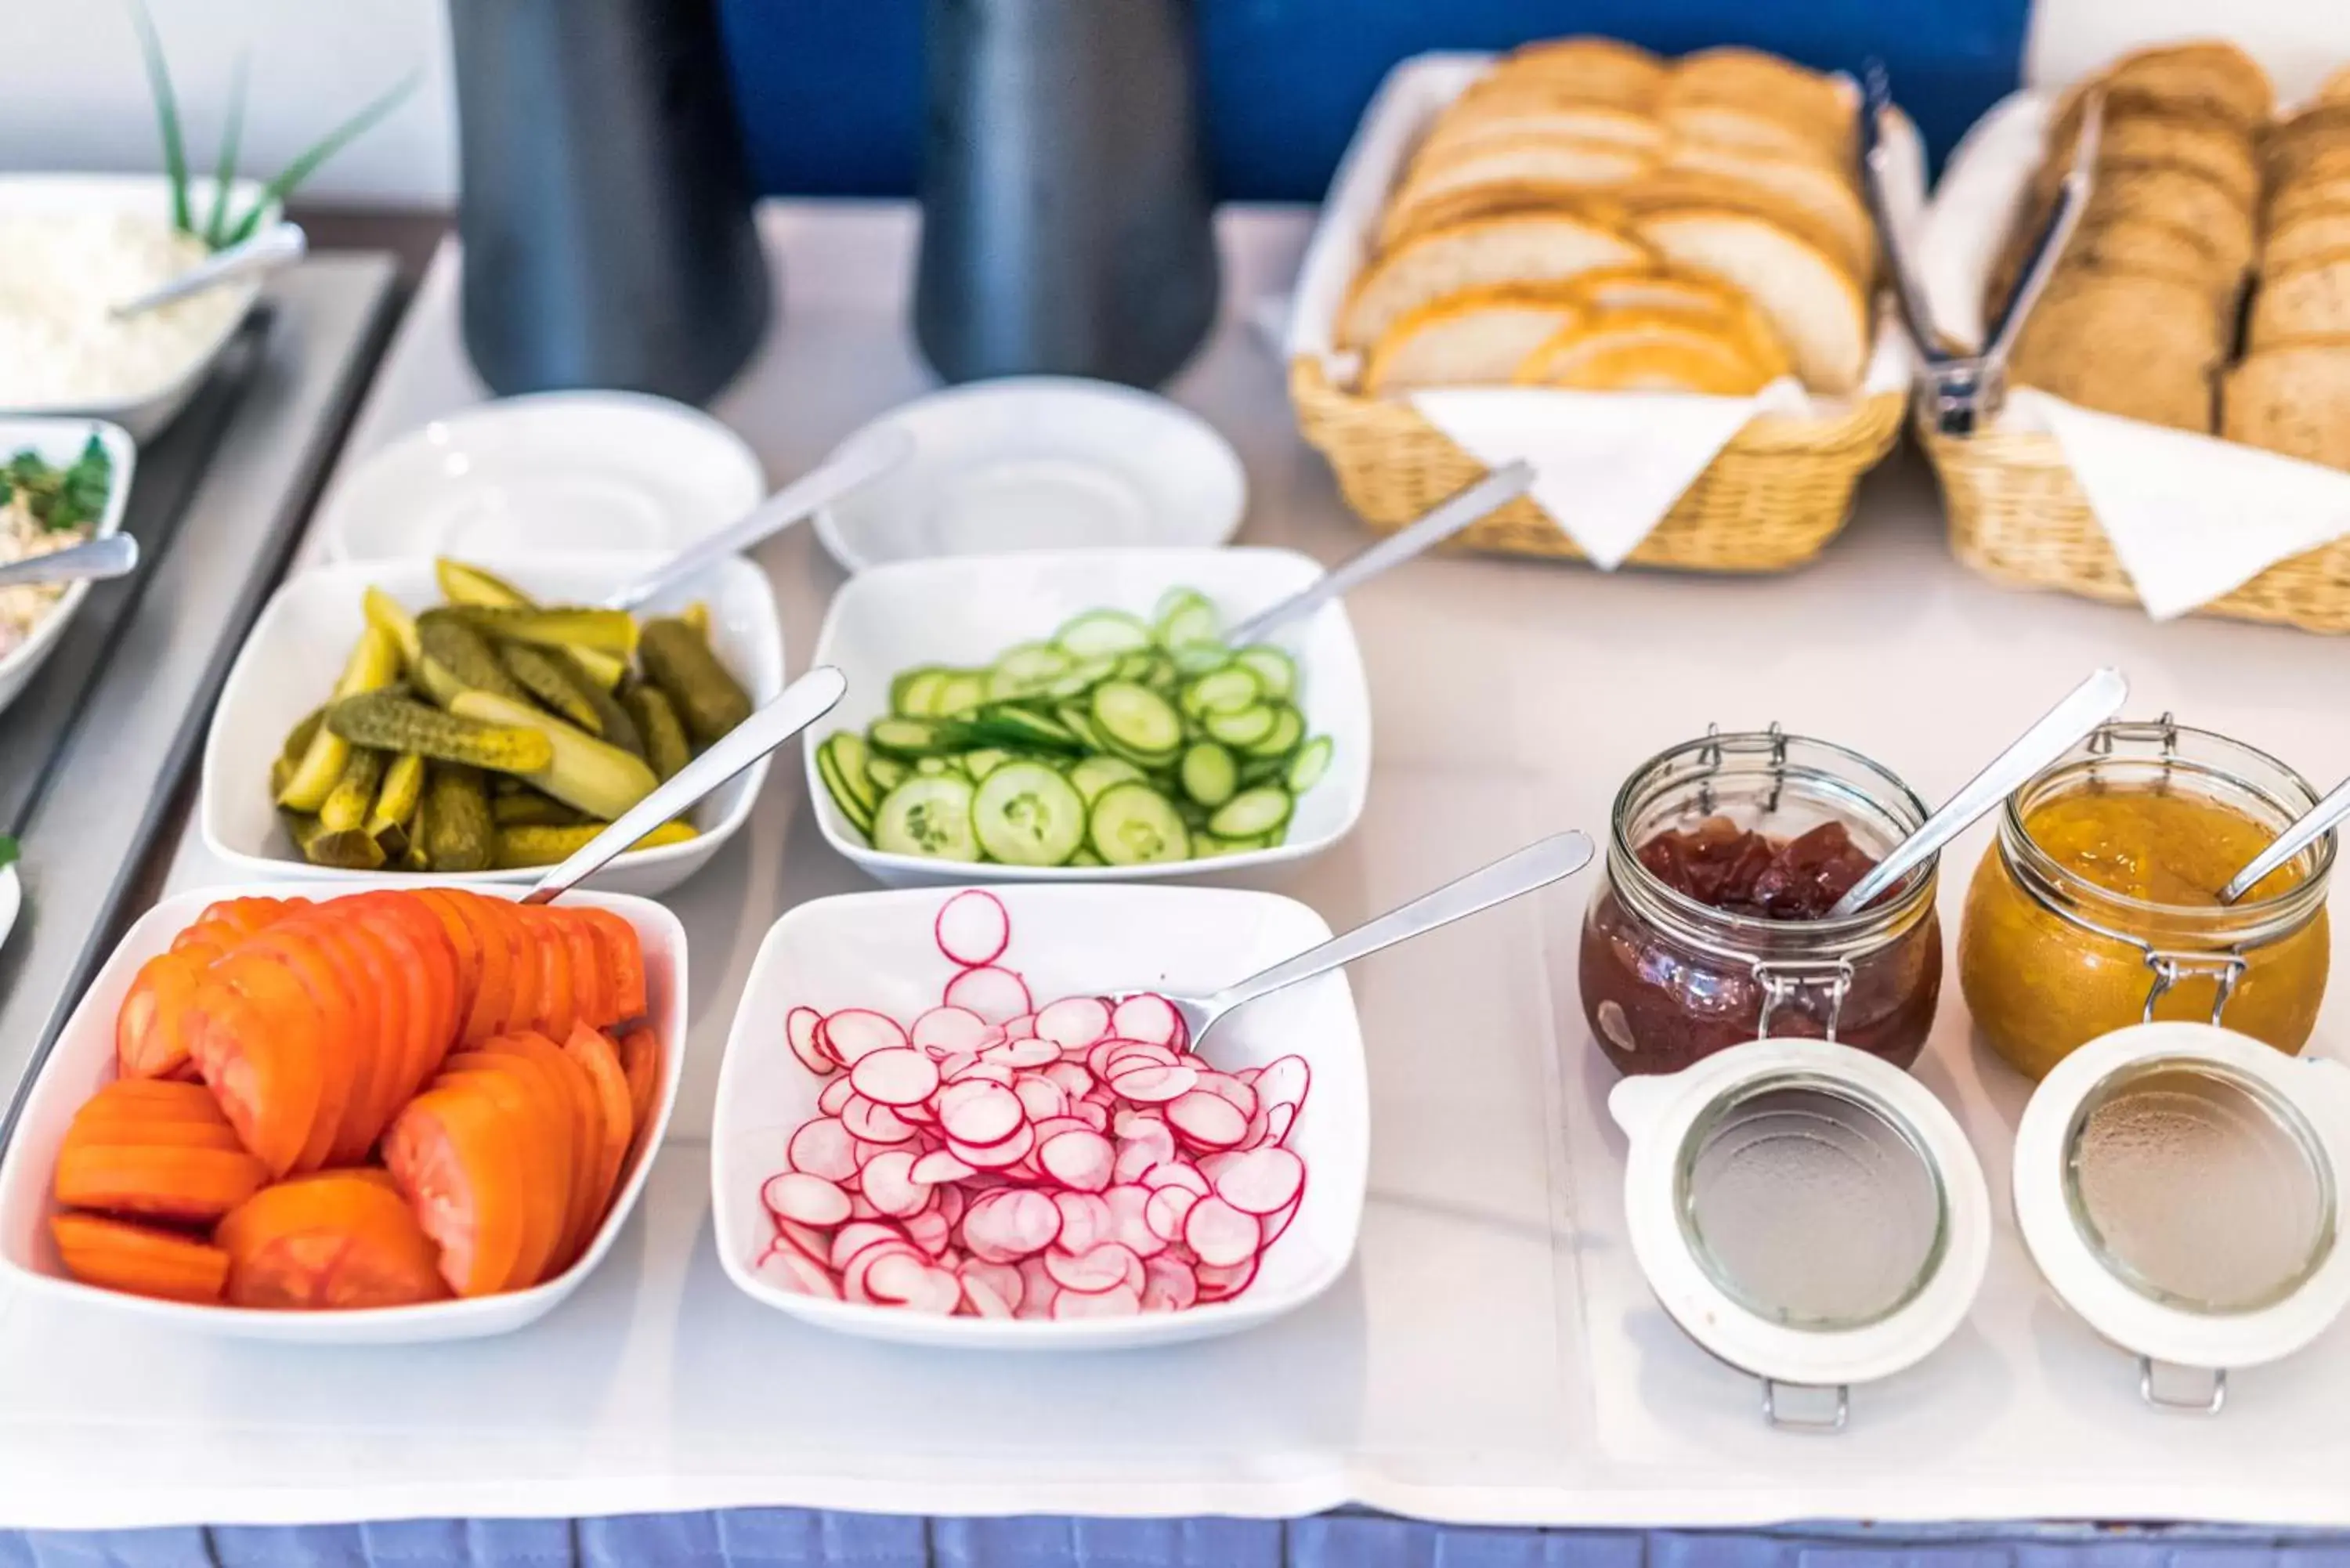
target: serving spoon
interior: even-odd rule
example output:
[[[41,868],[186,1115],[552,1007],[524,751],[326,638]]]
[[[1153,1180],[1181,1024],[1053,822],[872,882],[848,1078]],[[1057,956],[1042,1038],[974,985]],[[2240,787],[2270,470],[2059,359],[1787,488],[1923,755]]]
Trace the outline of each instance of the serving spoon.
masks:
[[[885,426],[767,497],[731,524],[693,543],[643,576],[616,590],[603,600],[604,608],[631,610],[719,560],[751,548],[775,534],[900,467],[913,456],[916,441],[910,431]]]
[[[140,552],[135,536],[118,534],[0,566],[0,588],[111,579],[126,576],[137,568]]]
[[[1536,477],[1534,467],[1522,460],[1508,463],[1446,500],[1420,518],[1323,575],[1306,588],[1237,624],[1225,634],[1224,641],[1234,648],[1259,641],[1274,627],[1302,617],[1389,569],[1417,556],[1527,492]]]
[[[2327,832],[2350,816],[2350,780],[2343,782],[2290,826],[2231,878],[2218,895],[2221,904],[2233,904],[2273,871],[2293,859]]]
[[[1855,884],[1829,910],[1826,919],[1838,919],[1858,911],[1938,852],[1961,832],[2119,711],[2129,693],[2126,680],[2118,670],[2107,667],[2097,670],[1995,758]]]
[[[298,262],[307,254],[307,234],[297,223],[281,222],[238,244],[224,248],[147,292],[109,306],[109,316],[118,320],[128,319],[237,278],[273,272]]]
[[[546,904],[559,898],[655,828],[676,816],[832,710],[846,691],[846,679],[836,667],[820,666],[806,674],[619,816],[567,858],[545,873],[520,902],[531,905]]]
[[[1555,882],[1582,869],[1593,857],[1593,844],[1584,832],[1571,830],[1548,836],[1314,948],[1205,996],[1185,996],[1160,991],[1115,993],[1112,1002],[1144,994],[1155,995],[1172,1005],[1181,1018],[1191,1050],[1199,1051],[1201,1039],[1227,1014],[1250,1002]]]

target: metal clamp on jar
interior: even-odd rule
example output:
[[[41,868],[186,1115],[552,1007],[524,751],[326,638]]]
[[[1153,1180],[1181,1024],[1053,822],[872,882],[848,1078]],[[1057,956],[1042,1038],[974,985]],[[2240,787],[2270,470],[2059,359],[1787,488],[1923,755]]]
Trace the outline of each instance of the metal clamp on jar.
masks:
[[[1757,842],[1783,849],[1829,824],[1841,829],[1843,866],[1872,864],[1926,820],[1926,805],[1890,771],[1847,749],[1772,728],[1762,732],[1707,735],[1663,752],[1631,774],[1613,805],[1606,875],[1585,918],[1578,960],[1581,1002],[1599,1049],[1624,1074],[1673,1074],[1724,1048],[1773,1035],[1836,1040],[1905,1069],[1924,1047],[1939,994],[1942,961],[1933,865],[1922,867],[1866,909],[1845,918],[1804,918],[1805,886],[1781,884],[1788,898],[1773,916],[1742,897],[1726,909],[1675,887],[1649,866],[1669,836],[1739,834],[1752,854]]]

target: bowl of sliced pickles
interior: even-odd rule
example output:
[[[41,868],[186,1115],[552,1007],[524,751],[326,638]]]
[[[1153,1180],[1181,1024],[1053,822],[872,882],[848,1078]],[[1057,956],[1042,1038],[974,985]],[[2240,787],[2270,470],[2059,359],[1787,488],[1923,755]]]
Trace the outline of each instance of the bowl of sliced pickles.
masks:
[[[1361,655],[1342,604],[1330,604],[1249,644],[1229,639],[1227,629],[1312,584],[1322,569],[1310,558],[1286,550],[1126,548],[937,558],[871,567],[842,586],[819,635],[816,661],[838,665],[849,682],[844,701],[806,737],[810,792],[827,842],[878,878],[895,885],[973,880],[1126,880],[1243,873],[1309,856],[1338,841],[1358,820],[1367,794],[1371,719]]]
[[[605,596],[659,564],[659,556],[614,554],[521,561],[369,561],[323,566],[288,581],[267,605],[231,673],[207,737],[200,817],[207,847],[227,863],[261,874],[335,879],[410,872],[482,882],[531,882],[785,687],[784,643],[773,590],[755,566],[730,558],[632,613],[598,607]],[[613,860],[591,886],[649,896],[668,891],[699,870],[746,821],[766,773],[764,760]]]

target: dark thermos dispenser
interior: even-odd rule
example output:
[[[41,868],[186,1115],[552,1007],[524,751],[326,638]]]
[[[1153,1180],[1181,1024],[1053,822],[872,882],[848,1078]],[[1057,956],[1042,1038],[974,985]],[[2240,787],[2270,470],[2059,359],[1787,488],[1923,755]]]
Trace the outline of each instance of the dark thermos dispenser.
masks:
[[[921,175],[923,226],[915,302],[916,336],[934,369],[950,382],[1012,373],[1066,373],[1152,387],[1175,373],[1206,335],[1216,311],[1218,268],[1201,141],[1195,26],[1191,0],[926,0],[928,103]]]
[[[750,213],[753,192],[736,123],[714,0],[449,0],[460,119],[463,338],[477,372],[499,394],[565,388],[621,388],[702,403],[725,385],[757,348],[771,313],[768,277]]]

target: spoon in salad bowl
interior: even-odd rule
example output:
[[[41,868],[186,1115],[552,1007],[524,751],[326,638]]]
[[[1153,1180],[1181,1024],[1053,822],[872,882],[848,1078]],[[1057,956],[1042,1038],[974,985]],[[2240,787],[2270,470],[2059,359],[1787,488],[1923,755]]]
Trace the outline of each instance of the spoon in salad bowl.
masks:
[[[1331,940],[1205,996],[1189,996],[1157,991],[1111,992],[1116,1032],[1134,1037],[1187,1041],[1193,1053],[1222,1017],[1248,1002],[1558,881],[1582,869],[1593,857],[1592,841],[1581,831],[1570,830],[1547,836]],[[1173,1010],[1175,1020],[1145,1018],[1145,1013],[1162,1007]]]
[[[819,666],[795,681],[639,802],[563,861],[546,872],[520,902],[532,905],[549,903],[570,890],[651,831],[678,815],[830,711],[846,692],[846,679],[835,666]]]
[[[0,588],[33,586],[48,586],[121,577],[135,570],[140,561],[139,542],[134,536],[118,534],[0,566]]]

